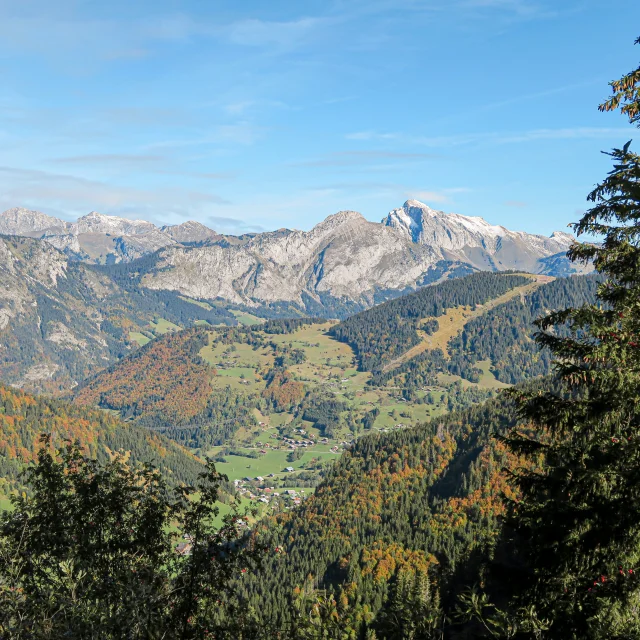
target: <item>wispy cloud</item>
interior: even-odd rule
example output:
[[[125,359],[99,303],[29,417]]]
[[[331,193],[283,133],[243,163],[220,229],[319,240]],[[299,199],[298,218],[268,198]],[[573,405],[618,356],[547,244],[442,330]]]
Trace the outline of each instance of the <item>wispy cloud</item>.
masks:
[[[253,19],[236,22],[229,25],[225,30],[228,39],[235,44],[258,47],[269,45],[276,45],[287,48],[306,42],[311,33],[320,27],[326,26],[332,21],[328,18],[318,17],[306,17],[295,20],[278,22]]]
[[[107,183],[71,175],[6,166],[1,166],[0,171],[0,203],[4,209],[13,206],[26,206],[30,208],[51,209],[76,214],[95,209],[114,214],[143,213],[152,219],[159,220],[176,215],[181,217],[190,216],[195,211],[201,212],[212,206],[228,203],[224,198],[209,192],[177,188],[143,189]]]
[[[354,166],[367,164],[380,161],[410,161],[417,162],[442,157],[437,154],[410,152],[401,152],[382,150],[348,150],[346,151],[334,152],[323,157],[315,159],[291,163],[290,166],[324,167],[341,166]]]
[[[96,167],[100,169],[135,169],[150,174],[161,174],[177,176],[185,176],[207,180],[231,180],[235,178],[235,174],[228,172],[214,172],[185,170],[174,160],[164,155],[111,154],[89,154],[83,155],[53,158],[46,161],[54,165],[65,165],[86,168]]]
[[[290,110],[295,108],[279,100],[255,99],[251,99],[230,103],[224,106],[224,110],[231,115],[238,116],[244,114],[249,111],[253,111],[262,110],[270,108]]]
[[[431,136],[413,135],[396,132],[386,132],[364,131],[347,134],[345,138],[349,140],[372,141],[392,141],[426,147],[440,148],[473,144],[508,144],[541,140],[587,139],[606,138],[616,135],[629,135],[629,129],[621,128],[581,127],[573,128],[545,129],[537,129],[520,132],[486,132],[438,136]]]
[[[55,158],[49,161],[56,164],[78,165],[82,166],[91,165],[114,165],[139,166],[146,167],[168,162],[166,156],[156,155],[114,154],[92,154],[84,155]]]
[[[255,232],[261,232],[266,230],[262,226],[246,222],[237,218],[221,216],[208,216],[206,220],[209,224],[213,225],[216,230],[228,233],[241,234]]]
[[[406,191],[404,195],[408,199],[415,199],[427,203],[431,202],[440,203],[452,203],[454,194],[469,192],[471,189],[464,187],[456,187],[458,188],[453,188],[438,190],[412,190]]]
[[[148,57],[151,53],[150,49],[138,48],[132,48],[128,49],[118,49],[105,52],[103,56],[105,60],[124,60],[129,61],[142,59]]]
[[[526,202],[514,200],[509,200],[504,202],[504,205],[508,207],[521,208],[527,207],[528,206]]]
[[[428,203],[428,202],[445,203],[450,201],[449,196],[441,192],[433,191],[423,191],[411,191],[406,193],[405,196],[408,199],[412,199],[417,200]]]

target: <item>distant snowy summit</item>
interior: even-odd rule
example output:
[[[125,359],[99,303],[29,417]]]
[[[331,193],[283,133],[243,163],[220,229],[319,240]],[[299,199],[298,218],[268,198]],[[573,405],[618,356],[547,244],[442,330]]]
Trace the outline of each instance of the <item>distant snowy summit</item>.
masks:
[[[382,224],[394,228],[416,243],[430,246],[441,252],[443,259],[453,259],[465,262],[483,270],[521,269],[536,273],[541,272],[541,259],[566,252],[575,239],[571,234],[555,231],[550,237],[518,231],[512,231],[503,226],[493,225],[482,218],[438,211],[416,200],[409,200],[401,207],[392,211],[382,220]]]

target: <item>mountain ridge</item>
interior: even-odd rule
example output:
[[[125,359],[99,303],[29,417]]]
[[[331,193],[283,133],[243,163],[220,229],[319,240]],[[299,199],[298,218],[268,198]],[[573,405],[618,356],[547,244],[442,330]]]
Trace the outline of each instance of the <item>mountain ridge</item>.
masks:
[[[38,237],[62,251],[73,260],[97,263],[134,263],[137,258],[152,257],[139,272],[139,285],[154,290],[167,290],[198,299],[221,300],[227,303],[249,307],[294,305],[299,312],[340,317],[394,296],[446,278],[474,271],[498,271],[517,270],[546,275],[568,275],[589,270],[569,262],[565,255],[574,238],[558,230],[548,237],[508,229],[482,219],[437,211],[415,200],[408,200],[402,207],[391,211],[381,223],[371,222],[355,211],[345,210],[332,214],[308,231],[284,229],[240,236],[223,236],[195,221],[160,227],[143,220],[133,220],[91,212],[72,223],[24,209],[12,209],[0,215],[0,232]]]

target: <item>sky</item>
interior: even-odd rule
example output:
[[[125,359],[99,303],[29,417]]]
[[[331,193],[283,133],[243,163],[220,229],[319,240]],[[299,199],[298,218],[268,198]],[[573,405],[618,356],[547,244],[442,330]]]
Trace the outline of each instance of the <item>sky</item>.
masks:
[[[611,160],[601,153],[640,134],[619,113],[600,114],[596,106],[611,93],[607,83],[638,66],[640,47],[632,44],[640,34],[640,3],[635,0],[247,0],[109,0],[0,0],[0,210],[19,205],[71,220],[92,210],[169,225],[193,218],[223,233],[241,233],[282,228],[308,229],[338,210],[356,210],[375,222],[412,197],[440,210],[474,216],[514,229],[545,234],[564,229],[587,208],[586,195],[608,172]]]

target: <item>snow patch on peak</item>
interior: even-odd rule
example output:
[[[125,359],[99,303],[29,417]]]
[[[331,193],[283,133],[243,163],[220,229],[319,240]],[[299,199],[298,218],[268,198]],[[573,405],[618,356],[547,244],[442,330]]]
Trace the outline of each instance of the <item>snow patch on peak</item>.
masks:
[[[481,217],[477,216],[467,216],[451,213],[453,214],[444,214],[452,220],[464,226],[466,229],[475,234],[488,235],[492,237],[501,237],[506,235],[510,232],[505,227],[498,225],[492,225]]]

